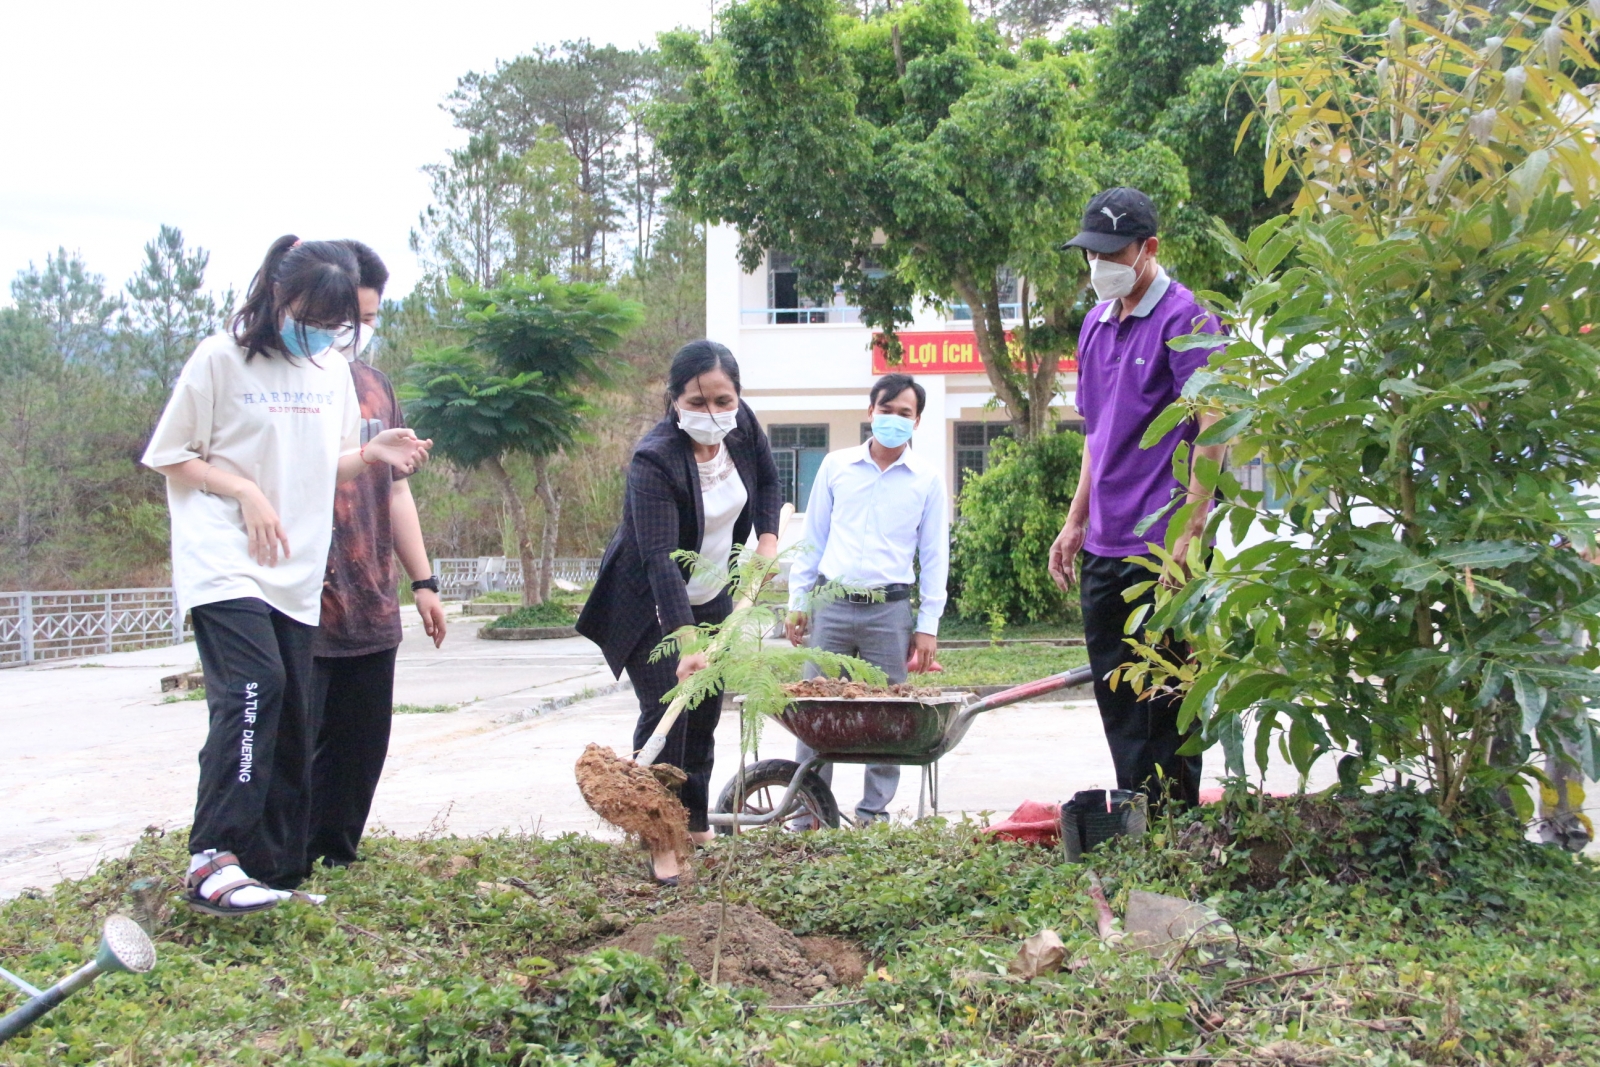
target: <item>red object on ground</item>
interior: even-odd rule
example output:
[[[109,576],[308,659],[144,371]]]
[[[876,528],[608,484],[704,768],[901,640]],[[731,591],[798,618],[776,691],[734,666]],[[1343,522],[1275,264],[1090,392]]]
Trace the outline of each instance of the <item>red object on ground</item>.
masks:
[[[987,828],[985,832],[998,839],[1047,846],[1058,844],[1060,839],[1059,804],[1047,804],[1029,800],[1023,802],[1015,812],[1004,820]]]

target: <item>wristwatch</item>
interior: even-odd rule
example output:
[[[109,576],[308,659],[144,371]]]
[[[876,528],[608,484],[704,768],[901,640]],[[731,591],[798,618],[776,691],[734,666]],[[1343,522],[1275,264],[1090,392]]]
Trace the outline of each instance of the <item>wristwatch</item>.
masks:
[[[437,594],[441,591],[438,580],[436,577],[429,577],[424,579],[411,582],[411,588],[413,592],[423,589],[427,589]]]

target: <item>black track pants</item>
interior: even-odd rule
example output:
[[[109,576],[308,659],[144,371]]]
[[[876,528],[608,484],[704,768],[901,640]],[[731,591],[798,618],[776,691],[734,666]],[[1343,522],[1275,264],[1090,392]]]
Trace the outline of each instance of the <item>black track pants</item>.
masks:
[[[191,614],[206,682],[210,724],[207,740],[199,755],[200,779],[190,846],[192,852],[214,849],[236,853],[246,874],[276,888],[291,888],[303,878],[312,752],[309,709],[314,627],[299,623],[257,598],[241,598],[194,607]]]
[[[396,648],[364,655],[347,657],[318,657],[314,659],[313,698],[316,724],[308,861],[344,867],[354,861],[386,759],[391,730]]]
[[[707,814],[714,755],[714,731],[720,719],[723,698],[720,692],[695,707],[686,709],[671,729],[658,761],[683,769],[688,778],[679,795],[688,813],[688,829],[694,833],[708,830]],[[667,709],[661,697],[676,685],[677,656],[667,657],[650,664],[649,655],[662,639],[659,626],[650,626],[624,664],[641,708],[633,739],[634,751],[641,749]],[[692,608],[696,624],[721,622],[731,613],[732,603],[726,592],[709,603]]]
[[[1134,585],[1151,580],[1152,573],[1137,564],[1084,552],[1080,558],[1080,592],[1088,656],[1095,675],[1094,689],[1106,737],[1115,766],[1118,789],[1144,791],[1156,802],[1165,789],[1174,800],[1197,806],[1202,764],[1201,757],[1176,755],[1186,738],[1176,728],[1181,698],[1139,699],[1125,680],[1112,689],[1105,677],[1119,665],[1137,659],[1125,640],[1124,626],[1133,608],[1153,601],[1153,591],[1131,602],[1123,600],[1123,592]],[[1156,777],[1159,767],[1166,782]]]

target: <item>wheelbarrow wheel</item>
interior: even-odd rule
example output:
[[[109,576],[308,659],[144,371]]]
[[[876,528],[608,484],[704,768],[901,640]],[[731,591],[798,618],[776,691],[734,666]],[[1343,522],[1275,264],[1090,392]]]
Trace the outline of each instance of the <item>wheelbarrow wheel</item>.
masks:
[[[718,813],[767,814],[782,800],[800,765],[794,761],[774,759],[761,761],[746,768],[743,777],[743,797],[739,796],[740,776],[736,773],[725,786],[715,809]],[[806,773],[794,795],[790,811],[770,825],[779,825],[788,830],[801,831],[821,827],[838,828],[840,821],[838,806],[829,786],[813,768]],[[718,826],[718,834],[732,834],[733,827]]]

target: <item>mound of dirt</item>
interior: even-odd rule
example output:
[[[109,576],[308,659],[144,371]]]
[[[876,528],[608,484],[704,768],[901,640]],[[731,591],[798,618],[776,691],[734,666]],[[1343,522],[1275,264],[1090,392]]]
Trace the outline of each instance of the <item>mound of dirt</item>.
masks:
[[[681,801],[661,781],[653,770],[617,756],[612,749],[590,743],[575,766],[577,784],[587,804],[606,821],[641,840],[652,851],[675,850],[681,862],[687,862],[692,850],[687,828],[688,814]]]
[[[896,684],[884,687],[870,686],[860,682],[842,678],[836,679],[820,677],[784,685],[785,692],[793,697],[858,699],[867,698],[898,697],[927,698],[940,696],[943,691],[937,687],[921,687],[908,684]]]
[[[729,905],[723,934],[718,982],[740,987],[755,987],[767,993],[775,1005],[803,1004],[823,990],[860,981],[866,972],[862,956],[845,941],[819,937],[797,938],[749,906]],[[636,926],[601,946],[654,955],[658,938],[668,934],[682,938],[680,951],[700,977],[710,980],[721,906],[715,903],[683,907]]]

